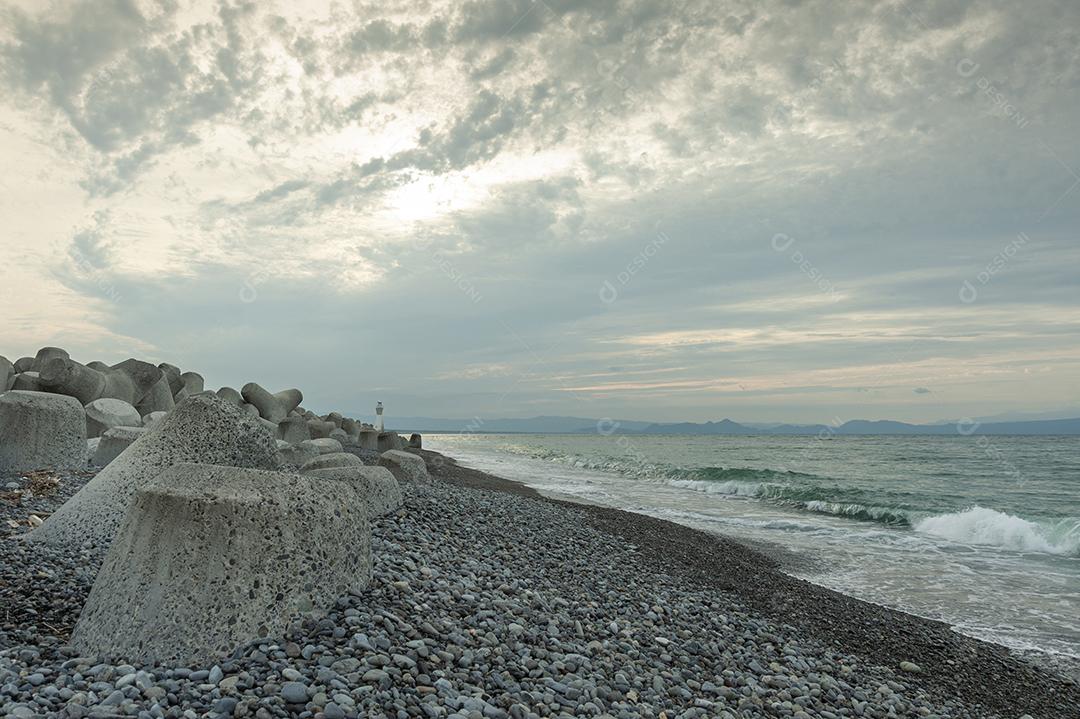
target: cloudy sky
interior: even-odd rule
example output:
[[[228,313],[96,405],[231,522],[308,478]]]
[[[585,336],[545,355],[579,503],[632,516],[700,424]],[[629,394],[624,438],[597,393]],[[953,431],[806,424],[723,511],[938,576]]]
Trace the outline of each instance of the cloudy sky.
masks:
[[[1061,2],[716,2],[520,0],[385,3],[0,0],[0,352],[13,360],[46,344],[67,347],[77,359],[169,361],[204,374],[210,385],[301,386],[312,410],[364,411],[380,398],[397,415],[508,417],[559,414],[665,420],[827,421],[857,417],[922,420],[1080,408],[1080,3]]]

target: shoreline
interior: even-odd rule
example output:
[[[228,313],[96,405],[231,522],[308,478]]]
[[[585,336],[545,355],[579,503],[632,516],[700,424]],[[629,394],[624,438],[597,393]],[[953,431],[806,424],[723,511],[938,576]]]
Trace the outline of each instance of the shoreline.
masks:
[[[632,512],[544,497],[526,485],[461,466],[451,458],[431,451],[409,450],[425,457],[431,482],[401,482],[404,506],[372,523],[373,576],[369,586],[338,598],[333,606],[293,617],[286,632],[257,638],[209,661],[181,666],[126,662],[126,657],[82,657],[67,643],[106,551],[102,546],[52,548],[19,540],[29,514],[54,512],[93,473],[60,473],[53,491],[20,504],[0,503],[0,583],[0,713],[27,719],[36,716],[217,716],[346,719],[393,714],[439,719],[574,719],[581,716],[749,719],[757,716],[977,719],[1060,719],[1077,716],[1080,689],[1075,682],[1015,658],[1005,648],[956,634],[947,625],[868,604],[784,574],[782,562],[729,539]],[[17,485],[30,484],[31,477],[11,476]]]
[[[942,699],[959,698],[1011,716],[1025,714],[1052,717],[1080,716],[1080,685],[1073,678],[1016,656],[1009,648],[957,633],[946,623],[860,600],[783,572],[783,561],[730,538],[628,511],[544,496],[525,484],[459,465],[453,458],[430,450],[411,450],[424,456],[433,477],[457,486],[513,494],[579,511],[590,526],[628,542],[642,553],[657,570],[677,575],[683,580],[733,596],[749,610],[791,626],[801,634],[876,665],[895,668],[902,662],[913,662],[922,668],[919,679],[931,694]]]

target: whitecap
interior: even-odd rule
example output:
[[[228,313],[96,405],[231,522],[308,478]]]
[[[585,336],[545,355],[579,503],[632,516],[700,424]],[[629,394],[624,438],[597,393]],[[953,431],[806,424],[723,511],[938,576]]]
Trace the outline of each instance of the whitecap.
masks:
[[[964,511],[932,516],[916,521],[913,528],[917,532],[964,544],[990,545],[1016,551],[1037,552],[1060,555],[1080,555],[1080,519],[1072,518],[1049,523],[1034,522],[1016,516],[979,506],[974,506]]]

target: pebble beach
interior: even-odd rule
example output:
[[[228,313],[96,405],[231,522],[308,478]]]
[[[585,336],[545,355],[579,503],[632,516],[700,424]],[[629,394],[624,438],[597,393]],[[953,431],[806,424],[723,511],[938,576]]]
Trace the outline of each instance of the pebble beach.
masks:
[[[526,487],[469,469],[435,453],[422,451],[434,481],[431,485],[403,485],[405,506],[373,523],[374,579],[366,589],[340,598],[329,612],[297,617],[285,634],[259,638],[206,666],[137,666],[113,657],[81,657],[67,643],[106,548],[91,546],[65,550],[20,541],[35,517],[45,518],[90,478],[91,473],[0,476],[0,715],[18,717],[410,717],[487,719],[537,717],[942,717],[1060,718],[1080,716],[1080,689],[1074,681],[1010,655],[1004,648],[962,636],[942,624],[858,601],[787,576],[776,560],[737,543],[643,515],[544,499]]]

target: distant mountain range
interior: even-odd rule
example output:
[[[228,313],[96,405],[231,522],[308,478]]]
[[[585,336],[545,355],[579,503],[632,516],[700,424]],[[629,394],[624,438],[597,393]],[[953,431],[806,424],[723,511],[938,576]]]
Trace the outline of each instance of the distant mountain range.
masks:
[[[746,435],[984,435],[1080,435],[1080,418],[1053,420],[981,423],[971,420],[963,420],[953,423],[922,425],[886,420],[852,420],[836,426],[819,424],[815,425],[798,425],[784,424],[766,428],[745,426],[727,419],[718,422],[665,424],[655,423],[633,433],[645,434]]]
[[[420,417],[387,417],[386,421],[387,427],[400,431],[459,433],[581,433],[598,432],[597,426],[601,423],[618,425],[620,431],[632,431],[641,430],[654,424],[646,421],[616,420],[615,421],[563,416],[539,416],[531,418],[511,419],[471,418],[451,419]],[[611,433],[606,428],[604,433]],[[359,413],[355,416],[364,416]]]
[[[845,435],[1080,435],[1080,418],[1024,421],[978,422],[971,420],[930,424],[915,424],[886,420],[852,420],[836,426],[820,424],[745,425],[726,419],[717,422],[693,423],[657,423],[628,420],[595,419],[561,416],[542,416],[530,418],[500,419],[444,419],[421,417],[388,417],[387,426],[398,431],[411,431],[435,433],[539,433],[624,434],[723,435],[818,435],[822,436]]]

